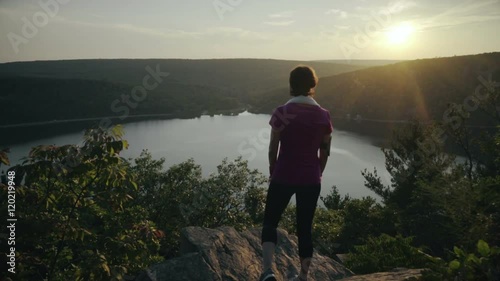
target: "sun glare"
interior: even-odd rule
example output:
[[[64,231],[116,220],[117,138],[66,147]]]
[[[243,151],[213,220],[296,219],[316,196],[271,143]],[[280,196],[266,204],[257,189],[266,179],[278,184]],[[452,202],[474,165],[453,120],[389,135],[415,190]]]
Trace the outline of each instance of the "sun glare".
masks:
[[[399,45],[407,43],[411,38],[411,36],[414,32],[414,28],[411,24],[407,23],[403,23],[396,26],[393,26],[389,28],[386,32],[387,40],[391,45]]]

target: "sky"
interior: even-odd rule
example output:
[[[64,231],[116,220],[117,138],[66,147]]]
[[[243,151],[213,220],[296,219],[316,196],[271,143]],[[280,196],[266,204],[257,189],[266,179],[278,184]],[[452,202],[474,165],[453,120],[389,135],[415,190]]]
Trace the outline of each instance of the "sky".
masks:
[[[265,58],[295,60],[352,59],[398,60],[442,57],[500,51],[500,0],[425,0],[419,1],[343,0],[188,0],[184,1],[154,0],[0,0],[0,62],[45,60],[104,58],[178,58],[199,59],[222,58]]]

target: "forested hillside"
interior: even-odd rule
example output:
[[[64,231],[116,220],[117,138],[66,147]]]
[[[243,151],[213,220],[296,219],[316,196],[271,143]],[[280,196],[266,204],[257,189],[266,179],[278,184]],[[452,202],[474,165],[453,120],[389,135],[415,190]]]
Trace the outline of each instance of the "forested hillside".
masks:
[[[122,116],[126,110],[121,108],[125,106],[130,115],[155,114],[171,114],[177,117],[194,117],[204,113],[214,113],[245,108],[252,102],[250,97],[273,88],[287,86],[288,72],[296,65],[305,62],[293,61],[245,59],[199,60],[168,60],[152,59],[150,60],[88,60],[24,62],[0,64],[0,102],[10,105],[8,109],[0,112],[0,125],[68,119],[88,118],[107,116]],[[330,63],[314,62],[310,63],[318,70],[318,75],[327,76],[358,69],[363,67]],[[154,86],[144,99],[136,100],[130,97],[135,86],[144,86],[144,77],[152,77],[146,82]],[[124,96],[129,96],[130,104],[125,100]]]
[[[500,73],[497,69],[500,62],[500,52],[475,55],[444,58],[423,59],[361,69],[361,66],[321,62],[309,62],[249,59],[196,60],[96,60],[48,61],[0,64],[0,101],[10,106],[0,113],[0,125],[45,121],[112,116],[163,114],[189,118],[205,114],[240,112],[245,109],[257,113],[271,113],[275,107],[285,102],[290,97],[287,84],[290,69],[301,63],[307,63],[315,68],[320,79],[316,97],[320,104],[331,111],[336,128],[388,138],[394,128],[407,120],[413,119],[441,121],[446,118],[449,103],[467,104],[473,113],[466,124],[479,128],[490,127],[488,114],[476,105],[474,95],[481,95],[489,81],[500,81]],[[143,86],[144,80],[148,75],[154,78],[148,82],[155,85],[143,100],[138,101],[130,98],[135,86]],[[154,73],[161,75],[155,82]]]
[[[13,78],[0,78],[0,102],[10,105],[0,112],[0,125],[4,125],[20,123],[113,116],[119,118],[130,115],[151,114],[174,114],[178,117],[195,117],[205,110],[219,110],[239,108],[241,105],[234,93],[227,90],[208,86],[190,85],[175,83],[166,83],[165,86],[168,90],[155,89],[147,92],[144,98],[134,99],[131,93],[132,87],[127,84],[93,80],[73,79],[17,77]]]
[[[155,70],[157,66],[163,72],[170,73],[163,81],[192,85],[213,86],[222,89],[226,88],[243,93],[256,93],[260,91],[287,85],[289,71],[298,64],[308,64],[314,67],[320,77],[330,76],[367,67],[366,66],[321,62],[311,62],[265,59],[213,59],[203,60],[169,59],[103,59],[101,60],[74,60],[52,61],[21,62],[0,64],[0,76],[49,77],[63,79],[79,79],[102,80],[123,83],[133,86],[142,84],[144,76],[148,74],[146,67],[150,67]]]
[[[402,121],[417,118],[424,121],[434,120],[441,121],[445,118],[449,103],[463,104],[465,100],[473,112],[471,119],[466,122],[473,126],[489,126],[490,116],[476,106],[474,95],[477,87],[481,86],[478,94],[484,96],[486,81],[500,81],[500,53],[488,53],[484,54],[444,58],[424,59],[402,62],[390,65],[373,67],[328,77],[321,78],[316,93],[316,98],[321,105],[330,110],[338,128],[348,129],[363,132],[390,134],[393,128],[401,123],[395,121]],[[270,113],[275,106],[284,102],[289,98],[287,86],[267,92],[256,98],[253,111],[260,113]],[[353,121],[359,113],[360,123]]]

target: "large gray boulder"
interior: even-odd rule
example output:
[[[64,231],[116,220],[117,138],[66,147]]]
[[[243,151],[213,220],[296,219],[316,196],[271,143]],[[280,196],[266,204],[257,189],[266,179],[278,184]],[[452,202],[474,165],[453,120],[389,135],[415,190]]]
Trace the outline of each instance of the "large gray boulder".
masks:
[[[222,227],[215,229],[210,229],[198,227],[188,227],[182,230],[181,251],[181,256],[152,266],[146,271],[137,276],[136,281],[248,281],[258,280],[262,265],[262,252],[260,240],[261,229],[252,229],[240,232],[231,227]],[[286,280],[291,276],[298,273],[300,265],[298,254],[297,236],[289,235],[285,230],[278,229],[278,243],[275,256],[275,272],[279,280]],[[310,270],[309,280],[318,281],[335,280],[354,275],[349,270],[339,263],[328,257],[320,255],[315,252]]]

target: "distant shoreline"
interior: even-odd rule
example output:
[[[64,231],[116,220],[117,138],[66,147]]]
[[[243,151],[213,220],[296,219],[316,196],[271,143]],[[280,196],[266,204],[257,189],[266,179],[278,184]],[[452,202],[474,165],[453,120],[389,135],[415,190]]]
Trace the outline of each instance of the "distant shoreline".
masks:
[[[196,118],[202,116],[226,115],[233,116],[243,112],[247,110],[247,108],[237,108],[235,109],[221,110],[217,110],[212,112],[206,111],[197,114],[191,113],[176,113],[154,114],[148,114],[128,115],[125,119],[120,116],[109,116],[86,118],[69,119],[61,120],[44,121],[20,123],[7,125],[0,125],[0,129],[20,128],[25,127],[39,126],[70,123],[81,122],[98,121],[104,119],[109,119],[114,120],[118,119],[126,123],[128,119],[147,118],[145,119],[161,117],[167,117],[161,119],[192,118]]]
[[[46,121],[34,122],[20,123],[9,125],[0,125],[0,129],[17,128],[24,127],[37,126],[50,125],[68,123],[78,122],[95,121],[105,119],[121,119],[121,116],[103,116],[105,117],[84,118],[74,119],[58,120]],[[130,115],[121,120],[125,120],[129,118],[152,117],[160,117],[165,116],[167,117],[175,115],[173,114],[144,114],[140,115]]]

